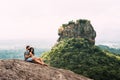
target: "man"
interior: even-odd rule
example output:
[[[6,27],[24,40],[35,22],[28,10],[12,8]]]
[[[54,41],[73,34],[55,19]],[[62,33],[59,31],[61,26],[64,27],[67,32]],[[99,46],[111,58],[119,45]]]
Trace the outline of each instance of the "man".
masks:
[[[30,53],[29,51],[30,47],[31,46],[26,46],[26,50],[24,54],[24,60],[28,62],[32,62],[33,60],[30,56],[29,52]]]

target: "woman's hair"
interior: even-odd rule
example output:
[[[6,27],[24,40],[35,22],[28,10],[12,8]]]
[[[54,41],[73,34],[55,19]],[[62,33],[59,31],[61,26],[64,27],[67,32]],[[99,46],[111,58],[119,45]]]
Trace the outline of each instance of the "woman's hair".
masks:
[[[30,47],[29,52],[31,52],[34,56],[34,48],[32,47]]]

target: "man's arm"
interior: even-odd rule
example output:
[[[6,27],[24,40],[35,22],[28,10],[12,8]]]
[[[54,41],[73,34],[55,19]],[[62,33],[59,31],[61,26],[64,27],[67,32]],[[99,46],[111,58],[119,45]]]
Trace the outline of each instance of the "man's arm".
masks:
[[[25,58],[29,58],[31,56],[29,55],[24,55]]]

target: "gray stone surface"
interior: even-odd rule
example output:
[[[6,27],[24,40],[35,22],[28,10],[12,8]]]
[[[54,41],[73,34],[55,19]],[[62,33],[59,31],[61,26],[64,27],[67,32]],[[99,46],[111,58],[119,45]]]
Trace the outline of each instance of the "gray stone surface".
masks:
[[[59,37],[58,42],[63,39],[68,38],[84,38],[88,39],[92,42],[95,43],[96,32],[91,24],[89,20],[85,20],[82,19],[78,20],[75,22],[71,21],[67,24],[63,24],[58,30],[58,33]]]
[[[47,67],[48,66],[43,66],[39,64],[32,63],[23,61],[24,60],[11,59],[13,60],[0,60],[0,80],[92,80],[90,79],[85,77],[74,73],[72,71],[61,69],[54,68],[49,66]]]

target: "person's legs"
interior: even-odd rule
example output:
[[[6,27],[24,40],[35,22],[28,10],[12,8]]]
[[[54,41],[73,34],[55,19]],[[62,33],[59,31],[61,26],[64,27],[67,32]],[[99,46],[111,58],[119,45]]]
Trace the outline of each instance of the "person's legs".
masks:
[[[35,56],[33,60],[38,63],[42,65],[43,65],[47,66],[48,65],[44,63],[41,58],[35,58]]]
[[[32,59],[37,63],[41,64],[42,65],[44,64],[39,60],[36,58]]]
[[[44,63],[42,59],[41,58],[37,58],[43,63]]]
[[[38,58],[45,66],[49,66],[48,65],[44,63],[44,61],[40,58]]]

